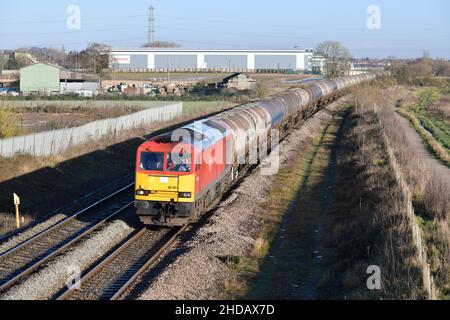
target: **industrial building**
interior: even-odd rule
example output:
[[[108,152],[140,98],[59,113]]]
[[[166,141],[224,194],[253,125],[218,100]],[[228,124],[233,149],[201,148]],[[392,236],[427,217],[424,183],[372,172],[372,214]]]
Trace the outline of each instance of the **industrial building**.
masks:
[[[318,55],[314,55],[311,59],[311,70],[313,74],[325,74],[326,72],[326,68],[327,60],[325,57]]]
[[[313,54],[312,50],[202,50],[172,49],[140,48],[142,49],[131,49],[111,50],[110,68],[117,70],[142,70],[161,71],[165,70],[190,71],[195,71],[199,70],[206,71],[249,72],[264,70],[286,70],[307,71],[311,71],[311,58]]]
[[[20,92],[24,94],[36,93],[45,94],[62,94],[71,93],[90,92],[94,95],[99,89],[99,77],[96,75],[72,71],[58,66],[46,63],[37,63],[20,69]]]

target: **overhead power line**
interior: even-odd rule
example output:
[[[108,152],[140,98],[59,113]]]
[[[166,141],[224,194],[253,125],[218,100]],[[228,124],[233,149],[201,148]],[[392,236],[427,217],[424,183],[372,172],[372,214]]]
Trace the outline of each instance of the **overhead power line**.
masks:
[[[160,14],[155,14],[156,17],[170,19],[194,21],[199,22],[205,22],[227,24],[236,24],[254,26],[276,27],[281,28],[323,29],[342,30],[368,30],[365,27],[341,26],[305,25],[290,25],[255,22],[239,20],[231,20],[213,19],[202,17],[191,17]],[[66,19],[54,19],[52,20],[30,20],[8,21],[1,21],[0,25],[29,24],[45,24],[66,22]],[[133,15],[124,15],[107,17],[103,16],[97,17],[83,17],[83,21],[91,21],[110,20],[130,18],[137,18],[144,17],[148,18],[148,14],[137,14]],[[382,28],[385,30],[419,30],[440,29],[445,30],[447,26],[426,26],[411,25],[407,26]]]
[[[316,37],[298,36],[278,35],[239,33],[223,31],[206,30],[183,28],[169,27],[159,26],[160,29],[201,33],[204,33],[245,37],[278,38],[297,40],[324,40],[330,37]],[[8,34],[4,33],[0,33],[0,37],[41,36],[60,34],[70,34],[74,35],[78,34],[126,30],[140,30],[144,31],[149,26],[134,26],[132,27],[122,27],[110,28],[94,29],[70,31],[41,32],[31,33],[14,33]],[[420,39],[416,38],[418,37],[409,39],[403,38],[374,38],[366,37],[348,38],[332,38],[333,40],[340,41],[412,41],[416,42]],[[426,38],[427,41],[449,41],[450,38]]]
[[[210,49],[215,49],[210,47],[215,46],[222,49],[225,47],[233,47],[237,49],[275,49],[273,50],[280,49],[279,47],[272,47],[265,45],[254,45],[250,46],[246,44],[229,43],[217,42],[199,41],[182,39],[178,38],[179,39],[167,39],[167,41],[179,43],[189,43],[203,45],[208,45]],[[116,39],[105,40],[101,42],[107,43],[122,42],[139,41],[143,41],[147,40],[147,37],[138,37],[134,38]],[[348,48],[352,52],[391,52],[393,49],[380,49],[353,48]],[[57,47],[63,45],[69,46],[72,45],[86,45],[90,42],[73,42],[69,43],[65,42],[66,43],[49,43],[45,46],[53,47]],[[423,50],[419,48],[407,48],[403,49],[397,49],[403,52],[422,52]],[[431,51],[436,52],[450,52],[450,49],[440,48],[432,48]],[[41,46],[39,45],[32,45],[35,46]]]
[[[273,27],[284,28],[307,29],[321,29],[344,30],[368,30],[367,27],[340,26],[334,26],[312,25],[284,25],[269,23],[253,22],[246,20],[247,21],[239,20],[229,20],[213,19],[201,17],[196,17],[188,16],[190,17],[157,14],[157,17],[164,18],[182,20],[196,21],[196,22],[200,21],[216,23],[229,24],[236,24],[252,26],[258,26]],[[410,26],[394,27],[383,28],[383,30],[409,30],[440,29],[444,30],[448,27],[442,26],[443,27],[435,26],[423,26],[414,25]]]
[[[17,21],[2,21],[1,20],[0,25],[4,25],[25,24],[41,24],[60,23],[64,23],[68,20],[66,19],[56,19],[54,20],[39,20]],[[83,21],[89,21],[110,20],[118,19],[133,18],[142,17],[146,17],[149,15],[144,15],[141,14],[137,15],[126,15],[122,16],[100,17],[92,17],[84,18],[83,16]]]

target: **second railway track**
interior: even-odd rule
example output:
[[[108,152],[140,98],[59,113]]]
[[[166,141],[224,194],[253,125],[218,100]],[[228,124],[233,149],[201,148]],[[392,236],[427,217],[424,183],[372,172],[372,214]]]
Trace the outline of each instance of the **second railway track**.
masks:
[[[124,292],[133,282],[136,278],[147,270],[147,268],[158,260],[163,252],[174,242],[178,235],[184,231],[186,227],[176,227],[169,229],[164,229],[156,231],[145,228],[142,229],[111,254],[101,261],[78,282],[79,286],[65,289],[57,298],[59,300],[110,300],[119,299]]]
[[[5,291],[24,277],[37,269],[49,260],[62,252],[77,241],[91,232],[99,228],[105,222],[132,206],[133,202],[130,199],[130,194],[133,189],[134,183],[132,183],[61,221],[1,254],[0,255],[0,292]]]

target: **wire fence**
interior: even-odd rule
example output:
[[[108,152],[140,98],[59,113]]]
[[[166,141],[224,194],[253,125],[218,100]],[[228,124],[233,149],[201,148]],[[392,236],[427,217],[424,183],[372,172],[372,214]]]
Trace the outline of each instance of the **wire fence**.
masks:
[[[4,157],[10,157],[16,154],[29,154],[37,156],[50,156],[67,150],[70,146],[74,146],[92,140],[97,140],[107,135],[111,134],[115,135],[123,131],[133,129],[140,128],[153,123],[171,120],[182,115],[183,109],[183,102],[148,109],[128,115],[91,122],[81,126],[48,131],[5,139],[0,139],[0,155]]]

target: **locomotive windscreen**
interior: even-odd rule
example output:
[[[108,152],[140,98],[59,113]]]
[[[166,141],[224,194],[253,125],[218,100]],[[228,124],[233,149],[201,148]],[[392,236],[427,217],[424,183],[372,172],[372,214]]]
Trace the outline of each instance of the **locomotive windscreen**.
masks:
[[[142,152],[140,158],[140,166],[139,166],[141,170],[152,171],[163,171],[164,165],[164,153],[150,152]]]

